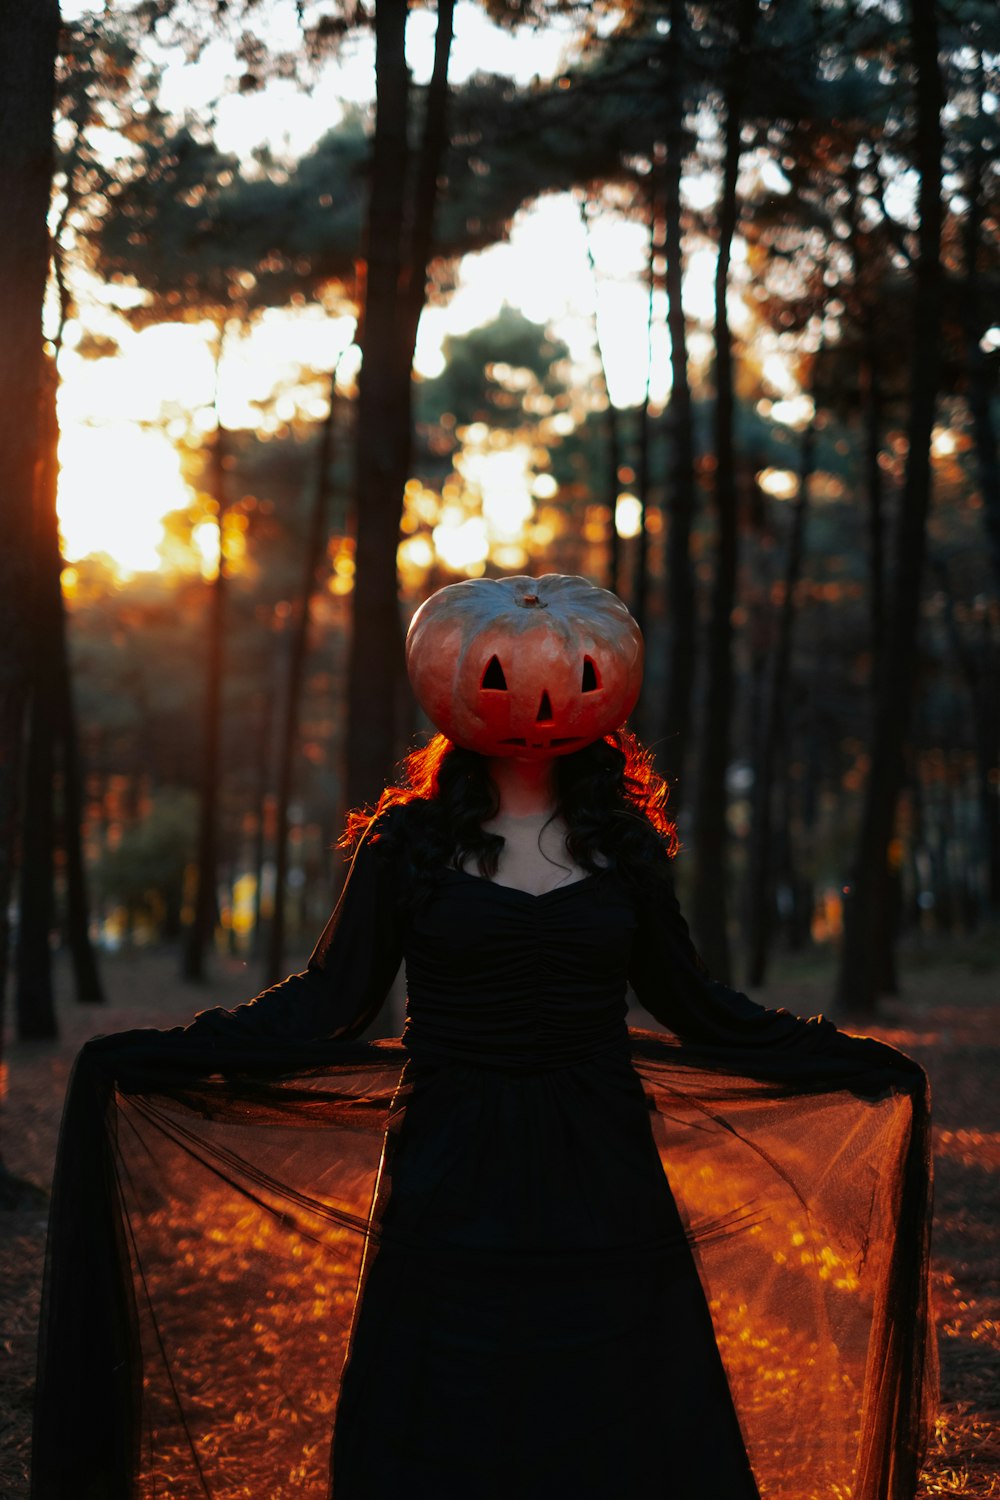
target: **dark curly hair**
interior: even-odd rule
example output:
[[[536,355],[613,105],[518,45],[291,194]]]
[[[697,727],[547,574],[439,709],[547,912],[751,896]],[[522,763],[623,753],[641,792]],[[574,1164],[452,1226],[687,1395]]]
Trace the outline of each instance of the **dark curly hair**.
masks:
[[[459,746],[439,732],[423,747],[412,751],[402,763],[400,781],[385,788],[375,807],[351,810],[338,845],[351,849],[369,832],[400,857],[402,873],[417,900],[444,867],[474,859],[483,878],[495,877],[504,839],[481,826],[498,812],[499,798],[484,756]],[[610,869],[635,887],[663,877],[680,846],[675,823],[667,816],[668,784],[654,769],[651,754],[629,730],[617,730],[569,755],[555,758],[554,765],[557,811],[568,825],[567,848],[575,862],[591,875]]]

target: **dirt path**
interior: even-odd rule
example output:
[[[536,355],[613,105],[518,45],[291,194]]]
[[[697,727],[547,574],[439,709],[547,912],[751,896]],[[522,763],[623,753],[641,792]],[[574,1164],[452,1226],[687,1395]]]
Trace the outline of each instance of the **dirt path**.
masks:
[[[1000,972],[973,972],[968,965],[920,963],[904,968],[906,1024],[872,1029],[919,1059],[930,1071],[934,1088],[936,1156],[934,1287],[939,1326],[943,1402],[937,1439],[920,1490],[921,1500],[934,1496],[1000,1497],[1000,1034]],[[100,1011],[71,1006],[65,991],[67,975],[60,974],[61,1040],[56,1044],[10,1044],[8,1084],[2,1120],[5,1162],[12,1171],[46,1188],[50,1180],[63,1098],[73,1057],[84,1039],[99,1032],[183,1022],[204,1005],[239,1003],[257,987],[243,964],[231,963],[202,994],[178,983],[174,956],[146,954],[105,960],[110,1004]],[[26,1500],[36,1327],[46,1219],[45,1195],[0,1219],[0,1500]],[[829,981],[815,977],[775,983],[756,998],[809,1015],[825,1008]]]

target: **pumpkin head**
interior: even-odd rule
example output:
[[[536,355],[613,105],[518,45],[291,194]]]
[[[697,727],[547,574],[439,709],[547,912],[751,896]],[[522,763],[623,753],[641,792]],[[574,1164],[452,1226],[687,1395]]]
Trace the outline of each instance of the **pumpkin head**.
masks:
[[[640,630],[621,599],[582,577],[548,574],[538,577],[481,578],[448,585],[427,599],[413,615],[406,641],[407,668],[416,697],[431,721],[455,743],[485,755],[537,759],[572,753],[621,725],[637,702],[642,679],[643,645]]]

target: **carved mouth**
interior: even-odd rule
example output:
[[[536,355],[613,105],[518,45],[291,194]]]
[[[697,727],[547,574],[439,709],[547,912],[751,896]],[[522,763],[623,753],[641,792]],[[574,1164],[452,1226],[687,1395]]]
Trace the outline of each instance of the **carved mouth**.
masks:
[[[572,736],[568,737],[555,737],[547,741],[530,741],[532,748],[557,747],[584,742],[582,736]],[[500,740],[500,744],[526,746],[530,743],[525,737],[511,737]]]

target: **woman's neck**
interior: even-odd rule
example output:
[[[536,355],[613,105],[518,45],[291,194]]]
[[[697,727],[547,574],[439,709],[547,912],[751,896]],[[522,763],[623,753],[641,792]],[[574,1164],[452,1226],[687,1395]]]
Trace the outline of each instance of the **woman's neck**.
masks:
[[[556,800],[552,760],[522,760],[511,757],[496,757],[489,760],[488,769],[499,796],[498,816],[513,818],[550,815],[555,810]]]

